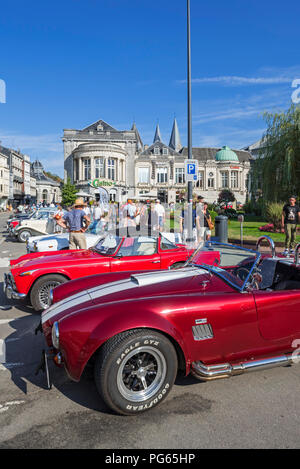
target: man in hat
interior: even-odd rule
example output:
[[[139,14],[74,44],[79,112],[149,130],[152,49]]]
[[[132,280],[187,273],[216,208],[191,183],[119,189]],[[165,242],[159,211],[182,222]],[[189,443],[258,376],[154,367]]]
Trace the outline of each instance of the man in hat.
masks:
[[[289,199],[289,203],[285,204],[283,208],[282,217],[282,226],[285,232],[285,248],[284,255],[289,255],[289,254],[293,255],[296,243],[295,237],[296,237],[297,224],[299,223],[300,219],[300,208],[296,202],[296,196],[292,195]]]
[[[83,210],[86,205],[82,198],[76,199],[71,211],[67,212],[67,214],[57,222],[59,225],[69,229],[70,234],[69,237],[69,249],[87,249],[86,239],[85,236],[85,232],[90,223],[90,219]]]

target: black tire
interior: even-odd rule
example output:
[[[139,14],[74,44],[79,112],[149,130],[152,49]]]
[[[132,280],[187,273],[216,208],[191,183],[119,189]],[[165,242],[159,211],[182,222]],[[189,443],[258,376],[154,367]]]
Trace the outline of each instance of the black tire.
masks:
[[[185,262],[177,262],[175,263],[170,266],[170,270],[182,268],[185,264]]]
[[[117,413],[124,415],[135,415],[154,407],[165,399],[172,387],[176,377],[178,365],[176,352],[171,342],[163,335],[158,332],[145,329],[134,329],[120,334],[112,338],[102,346],[96,358],[94,376],[97,389],[107,406]]]
[[[17,237],[19,242],[25,243],[27,240],[32,234],[30,230],[25,229],[18,231]]]
[[[50,299],[49,295],[51,289],[69,280],[62,275],[56,274],[50,274],[42,277],[37,280],[34,284],[31,290],[30,296],[30,300],[31,304],[36,311],[42,311],[46,309],[46,308],[50,306]]]

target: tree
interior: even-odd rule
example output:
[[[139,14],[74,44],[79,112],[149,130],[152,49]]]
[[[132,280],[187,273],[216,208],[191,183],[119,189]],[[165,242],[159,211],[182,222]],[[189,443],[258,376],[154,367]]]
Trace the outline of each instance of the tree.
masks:
[[[73,205],[76,199],[78,190],[77,192],[76,186],[71,183],[71,179],[69,177],[67,180],[67,183],[64,184],[62,190],[62,204],[68,206]]]
[[[300,195],[300,107],[293,104],[286,112],[280,113],[265,113],[264,116],[267,123],[267,129],[263,137],[263,146],[258,159],[254,162],[252,177],[253,182],[252,193],[256,193],[257,189],[261,189],[263,196],[265,202],[279,202],[288,199],[291,194]]]
[[[51,171],[44,171],[44,174],[54,180],[60,183],[63,183],[63,179],[59,176],[50,172]]]
[[[224,189],[219,193],[218,200],[218,204],[226,203],[227,204],[229,202],[233,202],[235,201],[235,197],[233,193],[233,192],[228,189]]]

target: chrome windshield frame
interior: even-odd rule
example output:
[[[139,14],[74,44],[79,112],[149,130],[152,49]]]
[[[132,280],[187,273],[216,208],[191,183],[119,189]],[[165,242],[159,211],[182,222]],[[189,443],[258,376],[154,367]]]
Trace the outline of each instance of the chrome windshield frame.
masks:
[[[212,265],[202,264],[192,264],[195,266],[201,267],[208,271],[217,275],[223,280],[231,285],[242,293],[246,292],[248,284],[254,270],[257,266],[261,258],[261,253],[258,251],[237,246],[227,243],[221,243],[213,241],[205,242],[205,244],[196,250],[200,250],[204,247],[208,247],[212,246],[221,247],[221,246],[234,248],[234,249],[249,253],[249,255],[253,254],[256,258],[251,269],[250,270],[242,286],[237,285],[221,274],[220,270],[226,270],[221,267],[216,267]],[[189,259],[185,265],[186,267],[189,263]],[[193,254],[191,257],[193,257],[194,253]]]

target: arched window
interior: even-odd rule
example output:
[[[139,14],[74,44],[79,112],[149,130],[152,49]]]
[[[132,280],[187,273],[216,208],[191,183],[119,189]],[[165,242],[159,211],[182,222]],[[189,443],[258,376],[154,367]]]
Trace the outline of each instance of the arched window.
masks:
[[[47,189],[44,189],[42,193],[42,198],[43,202],[46,202],[47,204],[48,200],[48,193]]]
[[[104,166],[104,158],[95,158],[94,163],[95,161],[95,177],[98,178],[105,177]]]

